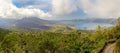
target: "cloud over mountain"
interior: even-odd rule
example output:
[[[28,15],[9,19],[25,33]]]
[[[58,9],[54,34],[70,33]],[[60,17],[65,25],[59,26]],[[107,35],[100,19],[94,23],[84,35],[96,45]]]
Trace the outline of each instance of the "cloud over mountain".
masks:
[[[74,0],[52,0],[52,12],[55,14],[60,15],[69,14],[77,10],[76,1]]]
[[[120,6],[120,0],[0,0],[0,17],[5,18],[15,18],[19,19],[17,18],[32,17],[38,17],[42,19],[52,19],[57,18],[57,19],[62,17],[66,17],[70,15],[73,16],[71,15],[75,15],[74,12],[80,14],[78,13],[82,14],[86,14],[81,17],[85,17],[83,16],[87,17],[102,18],[116,18],[120,16],[120,9],[119,4]],[[75,16],[80,18],[80,16],[78,15]],[[17,4],[12,4],[15,2]],[[18,7],[21,6],[23,7]],[[25,6],[22,6],[23,5]]]
[[[79,3],[78,4],[81,9],[87,14],[89,15],[87,16],[93,17],[106,18],[116,18],[120,16],[120,9],[119,4],[120,6],[120,0],[79,0]]]
[[[12,0],[0,0],[0,17],[5,18],[15,18],[19,19],[17,18],[31,17],[38,17],[44,19],[48,18],[52,16],[53,15],[49,14],[49,12],[46,13],[40,9],[34,8],[24,8],[26,7],[22,8],[17,8],[14,4],[13,6]]]
[[[76,11],[81,9],[82,10],[83,10],[87,17],[102,18],[118,18],[120,15],[120,9],[119,4],[120,6],[120,0],[52,0],[53,9],[52,7],[52,9],[53,13],[62,15],[66,14],[70,14]]]

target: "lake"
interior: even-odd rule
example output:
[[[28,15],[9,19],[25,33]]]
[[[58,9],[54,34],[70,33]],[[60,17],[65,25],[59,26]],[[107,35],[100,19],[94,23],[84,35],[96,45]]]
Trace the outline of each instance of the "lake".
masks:
[[[76,21],[67,21],[65,22],[73,25],[76,26],[77,30],[78,29],[84,30],[85,28],[91,30],[95,29],[98,25],[102,27],[110,27],[114,25],[114,24],[105,23],[101,23],[89,22]]]

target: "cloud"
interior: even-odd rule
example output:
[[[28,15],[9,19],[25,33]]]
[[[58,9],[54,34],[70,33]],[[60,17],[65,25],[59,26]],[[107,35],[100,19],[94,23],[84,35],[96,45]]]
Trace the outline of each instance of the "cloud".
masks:
[[[119,4],[120,6],[120,0],[79,0],[78,6],[87,14],[88,14],[89,17],[102,18],[118,18],[120,15],[120,9]]]
[[[58,15],[62,15],[69,14],[76,11],[77,9],[76,3],[75,0],[52,0],[52,13]]]
[[[5,18],[13,18],[18,19],[26,17],[38,17],[42,19],[50,18],[52,15],[48,12],[46,13],[40,9],[34,8],[17,8],[14,4],[13,6],[12,0],[0,0],[0,17]]]
[[[69,18],[69,14],[70,15],[75,12],[80,10],[81,11],[83,10],[84,12],[84,13],[88,15],[85,15],[89,17],[100,18],[116,18],[120,16],[120,9],[119,4],[120,6],[120,0],[14,0],[14,3],[15,1],[17,5],[15,6],[13,3],[13,0],[0,0],[0,17],[5,18],[13,18],[18,19],[26,17],[38,17],[42,19],[48,19],[61,18],[67,15]],[[22,5],[26,5],[18,8],[18,6],[16,6],[20,4]],[[82,14],[83,12],[81,12],[79,13]],[[78,14],[77,16],[79,16]]]

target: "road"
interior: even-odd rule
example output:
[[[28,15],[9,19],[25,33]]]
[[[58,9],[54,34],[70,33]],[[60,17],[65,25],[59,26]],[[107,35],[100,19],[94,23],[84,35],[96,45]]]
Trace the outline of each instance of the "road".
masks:
[[[107,46],[103,52],[104,53],[113,53],[114,48],[115,46],[115,42],[114,44]]]

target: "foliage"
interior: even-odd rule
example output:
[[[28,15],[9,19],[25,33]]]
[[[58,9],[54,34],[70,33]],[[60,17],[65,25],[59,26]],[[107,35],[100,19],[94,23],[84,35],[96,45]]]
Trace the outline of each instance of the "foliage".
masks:
[[[117,40],[117,46],[119,46],[120,45],[118,40],[119,38],[120,40],[120,25],[119,20],[118,22],[115,26],[108,28],[102,28],[99,26],[96,28],[95,32],[93,32],[89,33],[84,31],[78,30],[67,30],[62,29],[58,28],[60,29],[55,28],[55,31],[54,29],[46,31],[36,32],[28,32],[30,31],[23,32],[19,32],[11,31],[11,32],[7,30],[3,29],[0,29],[0,53],[101,53],[105,48],[108,44],[111,44],[116,42]]]
[[[114,53],[120,53],[120,38],[116,43],[114,51]]]

